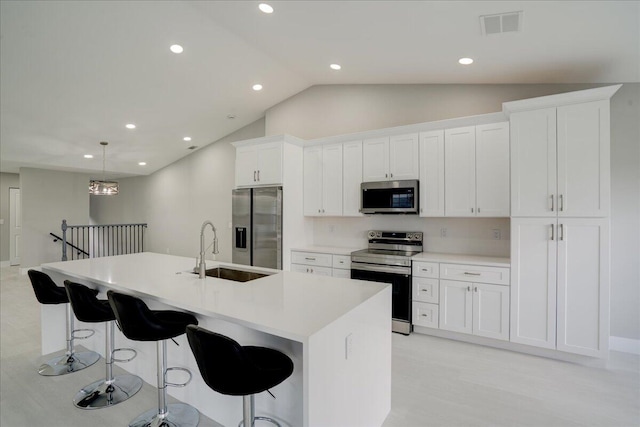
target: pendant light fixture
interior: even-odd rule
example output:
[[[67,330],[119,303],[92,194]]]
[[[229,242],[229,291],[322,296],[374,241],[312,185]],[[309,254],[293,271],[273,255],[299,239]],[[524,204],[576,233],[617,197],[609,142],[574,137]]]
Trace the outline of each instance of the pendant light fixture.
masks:
[[[105,179],[106,159],[106,147],[109,143],[104,141],[99,143],[103,146],[103,173],[102,180],[90,180],[89,193],[92,195],[114,195],[118,194],[118,182],[114,181],[108,181]]]

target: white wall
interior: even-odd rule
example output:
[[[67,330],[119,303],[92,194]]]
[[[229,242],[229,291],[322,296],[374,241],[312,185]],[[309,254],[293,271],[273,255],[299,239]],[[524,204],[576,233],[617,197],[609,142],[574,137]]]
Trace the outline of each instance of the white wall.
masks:
[[[502,111],[502,102],[585,89],[603,85],[568,84],[558,85],[350,85],[314,86],[269,109],[266,114],[266,135],[287,133],[306,139],[310,139],[374,129]],[[611,335],[640,340],[640,187],[640,130],[640,83],[625,84],[611,100],[612,179],[611,252]],[[362,219],[330,218],[314,219],[314,240],[316,244],[339,246],[364,246],[364,231],[371,228],[418,230],[425,232],[426,248],[431,251],[484,253],[488,255],[509,255],[509,235],[508,224],[501,220],[425,219],[392,218],[387,216]],[[487,232],[496,226],[503,230],[503,241],[493,241]],[[439,238],[439,230],[444,224],[448,229],[448,238]]]
[[[209,145],[146,177],[138,177],[119,180],[120,192],[116,197],[91,197],[91,219],[95,224],[142,222],[148,223],[144,250],[191,257],[196,258],[199,254],[199,238],[201,225],[206,220],[211,220],[216,225],[220,252],[216,258],[221,261],[231,262],[231,192],[235,184],[235,150],[230,142],[264,136],[264,118],[253,123],[214,143]],[[211,230],[207,229],[204,242],[208,245],[213,237]],[[214,258],[210,252],[206,258]]]
[[[9,203],[10,198],[9,193],[9,188],[19,188],[20,185],[19,180],[20,179],[18,174],[8,173],[0,173],[0,219],[4,219],[4,223],[0,227],[0,262],[9,261],[10,257],[10,227],[9,214],[10,210]]]
[[[20,182],[22,205],[22,243],[21,264],[22,268],[31,268],[47,262],[61,261],[62,250],[60,241],[54,243],[49,233],[52,232],[61,236],[61,225],[63,218],[71,225],[89,224],[89,188],[90,176],[86,174],[63,172],[30,168],[20,168]]]

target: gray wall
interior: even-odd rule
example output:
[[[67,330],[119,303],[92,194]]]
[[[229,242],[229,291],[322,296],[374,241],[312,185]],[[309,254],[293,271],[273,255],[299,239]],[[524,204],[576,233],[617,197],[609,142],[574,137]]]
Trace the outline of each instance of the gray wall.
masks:
[[[20,182],[22,205],[22,237],[23,247],[21,255],[21,268],[29,268],[48,262],[60,261],[62,251],[60,242],[54,243],[49,233],[54,232],[60,236],[62,219],[66,219],[69,224],[80,225],[89,223],[89,188],[90,176],[86,174],[54,171],[30,168],[20,168]]]
[[[7,262],[10,258],[10,242],[9,199],[9,188],[20,188],[19,176],[18,174],[8,173],[0,173],[0,219],[4,219],[4,224],[0,225],[0,262]]]

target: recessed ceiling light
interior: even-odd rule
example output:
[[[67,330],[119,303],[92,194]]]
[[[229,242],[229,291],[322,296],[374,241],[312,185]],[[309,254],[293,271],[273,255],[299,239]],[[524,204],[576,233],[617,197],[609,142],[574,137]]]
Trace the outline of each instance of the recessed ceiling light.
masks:
[[[267,14],[269,14],[273,13],[274,10],[272,6],[268,4],[264,3],[260,3],[259,6],[258,6],[261,11]]]
[[[187,141],[191,141],[192,138],[187,136],[183,138],[183,140],[189,142]]]
[[[144,162],[139,162],[138,165],[143,166],[144,166],[148,163]]]
[[[170,50],[174,53],[178,54],[182,53],[184,49],[183,48],[181,45],[175,44],[170,46]]]
[[[340,70],[341,68],[342,67],[338,64],[331,64],[330,67],[331,69],[336,70]]]
[[[94,156],[90,154],[86,154],[85,153],[84,158],[88,159],[92,159],[93,157]]]
[[[458,62],[463,65],[469,65],[473,63],[475,61],[471,58],[460,58]]]
[[[127,123],[125,127],[128,129],[135,129],[136,127],[136,125],[131,123],[128,124]]]
[[[260,84],[254,84],[252,87],[254,91],[258,91],[262,90],[263,86]]]

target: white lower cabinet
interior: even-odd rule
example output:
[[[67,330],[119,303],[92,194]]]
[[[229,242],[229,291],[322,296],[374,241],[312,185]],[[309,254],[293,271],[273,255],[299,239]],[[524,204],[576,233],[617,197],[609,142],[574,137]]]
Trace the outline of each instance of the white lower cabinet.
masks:
[[[434,304],[421,302],[417,301],[413,301],[412,310],[412,323],[415,325],[425,327],[438,328],[439,316],[439,308],[438,304]]]
[[[509,340],[509,286],[447,280],[440,280],[440,308],[439,317],[440,329],[456,332],[467,333],[479,336],[502,340]]]
[[[511,341],[513,342],[589,356],[606,357],[608,351],[609,307],[609,242],[608,219],[576,218],[513,218],[511,222],[512,238],[511,247],[513,268],[511,306]]]
[[[323,253],[296,251],[291,251],[291,258],[292,262],[291,267],[291,271],[312,274],[342,278],[350,278],[350,272],[351,264],[349,255],[339,255],[328,253]]]

